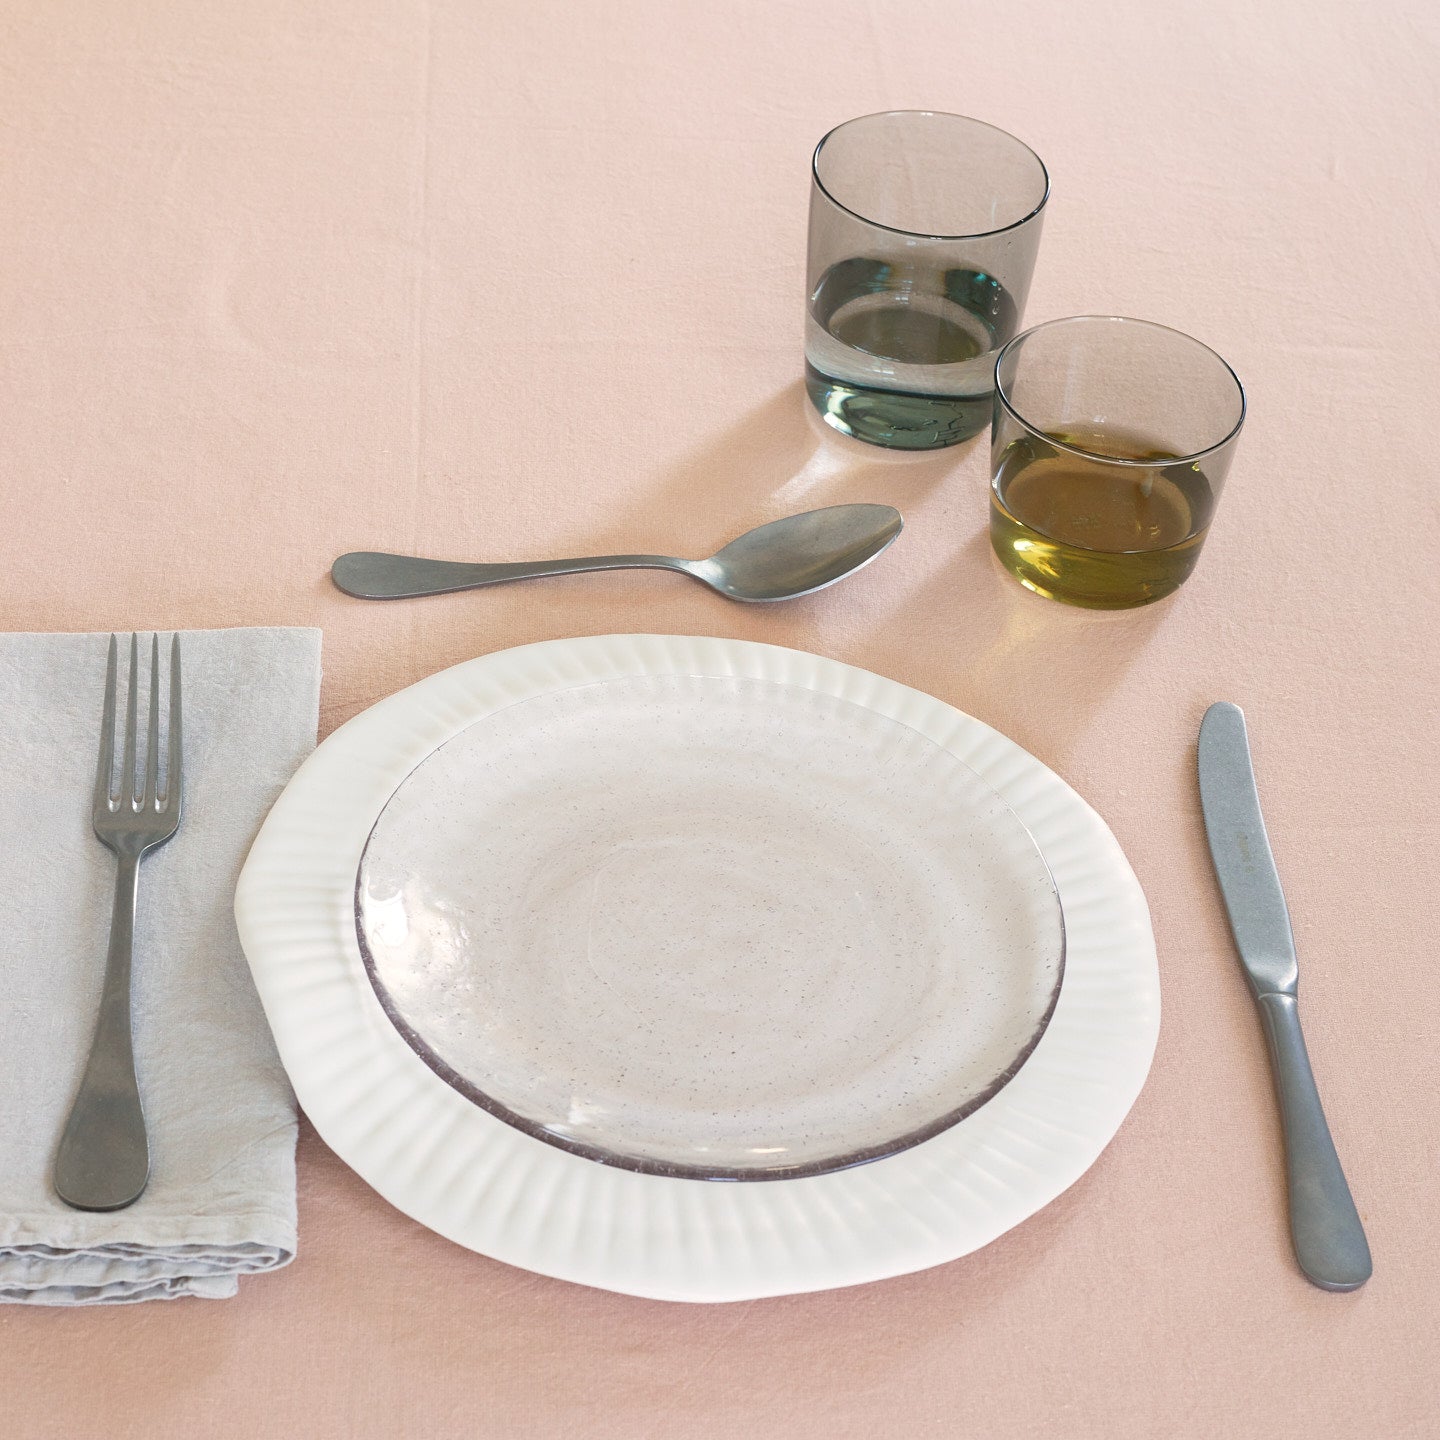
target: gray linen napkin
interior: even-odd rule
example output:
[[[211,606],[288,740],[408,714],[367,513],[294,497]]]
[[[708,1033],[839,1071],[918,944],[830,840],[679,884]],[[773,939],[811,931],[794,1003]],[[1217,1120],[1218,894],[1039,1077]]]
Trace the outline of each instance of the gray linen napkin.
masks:
[[[0,1301],[60,1305],[235,1294],[238,1276],[285,1265],[295,1252],[294,1105],[236,937],[231,904],[240,866],[266,809],[316,741],[321,632],[301,629],[238,629],[182,633],[186,814],[177,836],[143,862],[133,981],[136,1066],[152,1144],[149,1188],[131,1208],[108,1214],[78,1212],[63,1205],[50,1188],[54,1153],[88,1053],[101,989],[114,878],[114,857],[92,837],[90,811],[108,635],[0,635],[0,687],[5,753],[0,768]]]

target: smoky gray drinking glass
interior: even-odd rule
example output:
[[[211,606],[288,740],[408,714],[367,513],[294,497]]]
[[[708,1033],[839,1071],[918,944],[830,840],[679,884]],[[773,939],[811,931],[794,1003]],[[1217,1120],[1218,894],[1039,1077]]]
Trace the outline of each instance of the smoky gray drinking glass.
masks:
[[[1026,587],[1047,597],[1090,608],[1119,609],[1148,603],[1174,592],[1192,572],[1204,544],[1246,415],[1245,392],[1231,367],[1210,347],[1170,327],[1125,317],[1081,316],[1042,323],[1012,340],[997,356],[992,439],[991,539],[1000,562]]]
[[[876,445],[909,450],[935,449],[965,440],[980,432],[990,419],[995,354],[1019,329],[1041,232],[1050,179],[1043,164],[1030,148],[1000,129],[967,117],[928,111],[892,111],[851,120],[825,134],[813,156],[808,251],[806,362],[807,392],[825,422],[843,433]]]

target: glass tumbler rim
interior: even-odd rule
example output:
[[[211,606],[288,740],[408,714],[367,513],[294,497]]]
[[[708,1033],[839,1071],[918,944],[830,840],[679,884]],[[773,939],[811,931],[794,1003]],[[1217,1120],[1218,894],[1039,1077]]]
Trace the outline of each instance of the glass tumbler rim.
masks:
[[[975,240],[1002,234],[1017,229],[1035,219],[1044,209],[1050,196],[1051,182],[1048,169],[1036,151],[1022,140],[1000,127],[978,119],[953,112],[925,109],[889,109],[853,117],[831,127],[819,140],[812,155],[811,167],[813,184],[833,206],[868,226],[891,233],[918,239],[941,241]],[[1008,224],[988,230],[953,233],[936,233],[889,225],[871,218],[843,203],[822,180],[819,168],[821,154],[825,146],[839,131],[864,122],[900,116],[922,116],[960,121],[992,131],[1013,142],[1031,156],[1039,168],[1043,183],[1041,198],[1026,214]]]
[[[1188,464],[1197,462],[1222,450],[1236,439],[1244,425],[1248,410],[1248,400],[1242,383],[1232,366],[1212,347],[1175,327],[1135,317],[1093,313],[1052,319],[1030,327],[1015,336],[996,352],[993,390],[1000,403],[1013,419],[1027,431],[1061,450],[1087,459],[1121,467],[1154,469],[1157,461],[1111,456],[1070,444],[1045,431],[1025,417],[1012,401],[1001,376],[1001,367],[1007,355],[1040,331],[1071,324],[1116,323],[1175,335],[1213,357],[1233,381],[1239,400],[1239,414],[1234,424],[1221,439],[1198,450],[1165,460],[1165,465]]]

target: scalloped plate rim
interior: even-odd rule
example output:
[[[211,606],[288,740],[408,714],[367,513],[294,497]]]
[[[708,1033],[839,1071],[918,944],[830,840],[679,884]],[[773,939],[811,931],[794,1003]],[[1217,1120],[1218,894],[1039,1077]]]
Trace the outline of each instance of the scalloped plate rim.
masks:
[[[245,953],[297,1098],[322,1138],[390,1204],[460,1245],[544,1275],[639,1296],[684,1301],[733,1301],[861,1283],[948,1262],[994,1240],[1064,1191],[1097,1159],[1140,1094],[1159,1035],[1159,981],[1148,909],[1134,874],[1101,818],[1046,766],[997,731],[935,697],[836,660],[760,642],[689,636],[619,634],[535,642],[461,662],[381,700],[335,730],[300,767],[261,826],[236,888],[235,915]],[[996,1098],[948,1131],[904,1152],[849,1170],[749,1185],[657,1176],[600,1165],[525,1135],[466,1101],[423,1063],[388,1022],[366,977],[347,912],[364,837],[400,779],[428,752],[490,709],[524,695],[622,674],[741,674],[808,686],[909,723],[982,775],[1029,825],[1061,891],[1071,951],[1055,1017],[1028,1062]]]

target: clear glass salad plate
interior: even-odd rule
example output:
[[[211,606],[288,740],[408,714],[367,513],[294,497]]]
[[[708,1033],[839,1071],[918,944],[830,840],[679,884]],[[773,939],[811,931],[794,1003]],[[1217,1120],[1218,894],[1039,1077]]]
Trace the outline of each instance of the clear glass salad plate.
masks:
[[[1051,875],[1028,831],[995,791],[948,751],[893,718],[799,686],[731,676],[628,676],[538,695],[480,719],[424,759],[387,802],[367,843],[357,879],[357,937],[380,1002],[419,1055],[466,1097],[533,1136],[593,1159],[653,1173],[740,1180],[822,1173],[897,1152],[955,1123],[999,1091],[1037,1044],[1058,995],[1063,967],[1063,922]]]

